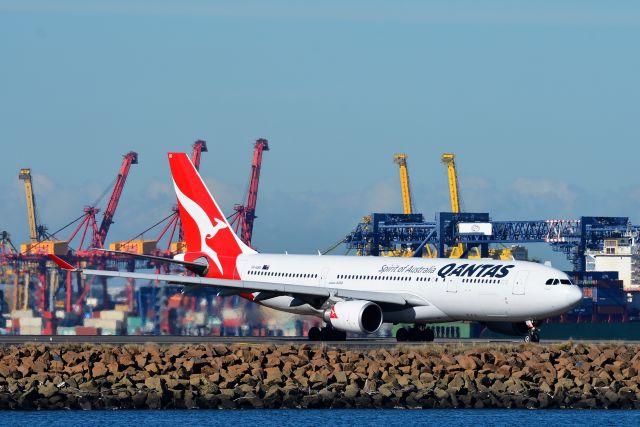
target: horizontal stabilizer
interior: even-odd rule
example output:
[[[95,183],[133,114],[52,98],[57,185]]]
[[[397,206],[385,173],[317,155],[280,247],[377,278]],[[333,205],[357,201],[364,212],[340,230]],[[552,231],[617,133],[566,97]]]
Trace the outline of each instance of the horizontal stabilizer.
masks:
[[[198,275],[203,276],[205,275],[208,269],[208,265],[201,263],[178,260],[171,258],[162,257],[158,256],[146,255],[130,253],[130,252],[101,249],[97,248],[93,250],[109,253],[126,256],[130,256],[134,258],[143,259],[151,261],[164,262],[174,264],[181,265]]]
[[[49,258],[52,260],[61,268],[68,271],[78,271],[78,269],[72,265],[60,258],[54,254],[48,254]]]

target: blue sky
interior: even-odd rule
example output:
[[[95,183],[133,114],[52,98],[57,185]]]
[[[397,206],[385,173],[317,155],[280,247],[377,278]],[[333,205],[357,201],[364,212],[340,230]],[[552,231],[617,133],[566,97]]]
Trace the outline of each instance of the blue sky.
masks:
[[[194,139],[207,139],[210,151],[203,155],[201,171],[226,211],[245,197],[253,141],[261,136],[270,140],[271,151],[265,154],[254,240],[260,250],[312,253],[335,242],[371,211],[401,211],[401,200],[394,152],[407,152],[416,208],[429,218],[449,206],[446,173],[438,158],[446,150],[457,154],[463,208],[469,211],[489,211],[494,219],[576,218],[582,215],[624,215],[639,223],[640,181],[636,175],[640,136],[640,3],[629,1],[442,1],[209,2],[201,1],[0,1],[0,142],[3,152],[0,174],[0,230],[8,230],[17,242],[28,238],[24,197],[17,175],[20,167],[33,168],[40,218],[53,230],[81,214],[83,206],[95,200],[114,179],[123,154],[133,149],[140,154],[140,164],[133,167],[108,240],[129,239],[169,213],[173,201],[165,152],[189,150]]]

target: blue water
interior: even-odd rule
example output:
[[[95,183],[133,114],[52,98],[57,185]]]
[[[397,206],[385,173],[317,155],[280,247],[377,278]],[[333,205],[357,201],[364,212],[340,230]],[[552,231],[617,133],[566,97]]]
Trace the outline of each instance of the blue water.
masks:
[[[230,427],[281,427],[292,426],[299,427],[310,426],[333,427],[347,426],[352,427],[365,427],[369,425],[400,426],[406,427],[423,426],[462,426],[466,427],[485,426],[561,426],[565,427],[577,425],[582,426],[640,426],[640,411],[572,410],[224,410],[160,411],[138,410],[136,411],[41,411],[35,412],[13,411],[0,411],[0,425],[13,427],[45,425],[49,427],[92,427],[107,426],[148,427],[158,425],[169,425],[175,427],[225,426]]]

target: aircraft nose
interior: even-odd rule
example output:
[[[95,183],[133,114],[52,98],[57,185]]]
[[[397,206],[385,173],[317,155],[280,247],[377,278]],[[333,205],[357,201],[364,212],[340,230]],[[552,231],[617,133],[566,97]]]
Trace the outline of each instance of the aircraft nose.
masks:
[[[583,297],[582,290],[578,286],[572,285],[566,288],[566,300],[568,305],[572,308],[576,306],[581,302]]]

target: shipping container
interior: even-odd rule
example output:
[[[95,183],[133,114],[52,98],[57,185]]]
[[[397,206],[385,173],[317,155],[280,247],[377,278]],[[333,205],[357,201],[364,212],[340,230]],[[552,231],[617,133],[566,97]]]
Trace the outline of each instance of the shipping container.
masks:
[[[52,253],[56,255],[67,255],[68,251],[69,251],[68,242],[64,241],[58,241],[46,240],[41,242],[33,243],[20,244],[20,249],[21,253],[26,254],[32,254],[47,255]]]
[[[15,310],[11,312],[11,318],[16,318],[33,317],[33,310],[31,309],[28,309],[24,310]]]
[[[20,327],[21,329],[27,327],[36,327],[41,328],[42,326],[42,318],[38,317],[25,317],[20,319]]]
[[[139,317],[129,317],[126,322],[127,324],[127,335],[138,335],[142,333],[143,326],[142,319]]]
[[[43,329],[39,326],[21,326],[19,330],[19,335],[41,335]]]
[[[116,329],[121,330],[122,328],[123,322],[118,320],[106,319],[97,318],[99,319],[90,318],[92,319],[84,319],[84,326],[91,327],[99,328]]]
[[[99,312],[99,318],[102,319],[107,320],[111,320],[124,321],[126,318],[126,313],[122,311],[114,310],[104,310]]]
[[[75,329],[76,335],[83,336],[94,336],[99,335],[101,334],[101,330],[99,328],[89,327],[80,326],[76,326]]]
[[[121,242],[115,242],[110,244],[110,250],[121,251],[137,254],[143,255],[144,254],[149,254],[153,253],[156,249],[157,245],[157,241],[153,240],[131,240],[133,241]]]

